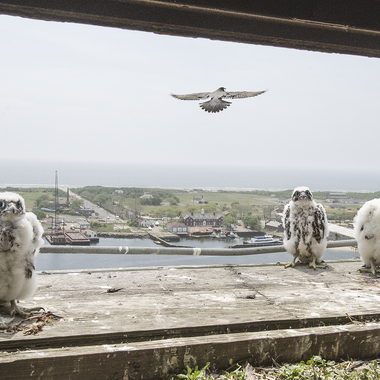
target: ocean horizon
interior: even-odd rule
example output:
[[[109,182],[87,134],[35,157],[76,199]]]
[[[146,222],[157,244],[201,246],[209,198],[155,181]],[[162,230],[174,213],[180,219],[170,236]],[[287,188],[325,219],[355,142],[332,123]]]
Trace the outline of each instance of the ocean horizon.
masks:
[[[59,185],[73,188],[87,186],[161,188],[184,189],[225,190],[277,190],[292,189],[301,185],[307,186],[313,191],[375,192],[380,190],[380,179],[379,172],[359,170],[317,170],[252,167],[204,165],[172,165],[140,164],[70,162],[38,161],[6,161],[0,162],[0,186],[54,186],[55,180],[55,171],[57,171]]]

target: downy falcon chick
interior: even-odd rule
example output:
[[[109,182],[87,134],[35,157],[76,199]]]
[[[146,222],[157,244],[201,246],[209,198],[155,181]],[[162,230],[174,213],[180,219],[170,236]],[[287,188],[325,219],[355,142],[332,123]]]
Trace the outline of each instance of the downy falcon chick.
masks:
[[[322,263],[322,258],[327,246],[327,237],[329,233],[327,218],[324,207],[313,200],[312,194],[308,187],[301,186],[294,189],[291,201],[285,206],[283,216],[284,238],[284,246],[287,252],[293,256],[293,261],[284,267],[294,266],[298,263],[297,259],[303,263],[308,263],[309,267],[316,269],[316,267],[327,268],[323,265],[316,265]]]
[[[359,270],[363,272],[371,272],[375,275],[380,272],[379,266],[380,264],[380,199],[374,199],[365,203],[358,212],[354,220],[354,236],[357,240],[359,253],[364,264],[365,268]]]
[[[226,92],[225,87],[221,87],[216,90],[212,92],[205,92],[180,95],[171,94],[172,97],[182,100],[204,100],[210,98],[210,100],[199,104],[200,107],[207,112],[212,113],[216,113],[223,110],[229,106],[230,106],[231,102],[226,101],[222,100],[223,98],[232,99],[238,99],[252,97],[262,94],[267,91],[249,92],[245,91],[239,92]]]
[[[37,311],[41,308],[27,309],[22,309],[17,306],[16,301],[23,300],[32,295],[36,287],[36,283],[35,262],[39,249],[43,244],[42,234],[43,230],[41,225],[34,214],[30,212],[26,212],[24,200],[20,195],[10,192],[4,192],[0,194],[0,306],[0,312],[4,311],[11,314],[18,314],[24,317],[30,314],[31,311]]]

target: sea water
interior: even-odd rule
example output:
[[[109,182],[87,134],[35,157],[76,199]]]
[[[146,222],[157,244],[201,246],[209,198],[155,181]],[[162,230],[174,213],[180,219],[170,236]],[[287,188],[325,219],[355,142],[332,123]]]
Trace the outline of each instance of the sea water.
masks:
[[[31,161],[20,161],[0,162],[0,186],[15,185],[54,186],[56,169],[60,185],[72,187],[93,186],[165,188],[178,189],[200,189],[252,190],[256,189],[275,190],[292,189],[301,185],[307,186],[313,191],[380,191],[380,176],[378,172],[360,170],[316,170],[284,168],[275,168],[228,166],[223,165],[219,166],[162,165],[150,164],[121,164],[101,163],[87,164],[79,162]]]

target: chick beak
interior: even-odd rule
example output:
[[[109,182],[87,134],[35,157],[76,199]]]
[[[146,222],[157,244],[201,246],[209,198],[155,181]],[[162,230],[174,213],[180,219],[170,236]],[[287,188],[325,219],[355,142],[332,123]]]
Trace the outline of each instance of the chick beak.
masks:
[[[20,212],[20,210],[15,206],[13,202],[10,202],[7,206],[5,210],[4,209],[4,213],[11,214],[19,214]]]

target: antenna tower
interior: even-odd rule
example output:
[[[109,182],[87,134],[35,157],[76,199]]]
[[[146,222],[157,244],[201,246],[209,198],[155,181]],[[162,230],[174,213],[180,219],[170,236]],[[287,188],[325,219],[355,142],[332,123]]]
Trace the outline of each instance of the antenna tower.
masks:
[[[54,225],[54,230],[56,230],[57,226],[57,216],[58,198],[58,175],[56,170],[55,173],[55,190],[54,194],[55,202],[55,208]]]

